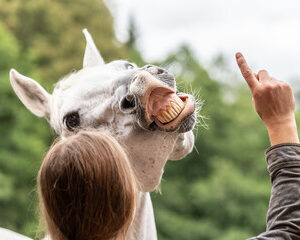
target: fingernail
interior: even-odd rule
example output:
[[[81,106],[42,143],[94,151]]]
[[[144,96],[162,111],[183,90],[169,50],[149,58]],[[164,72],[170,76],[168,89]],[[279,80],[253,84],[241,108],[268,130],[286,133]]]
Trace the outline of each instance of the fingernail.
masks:
[[[239,52],[236,53],[236,58],[238,58],[242,56],[243,55]]]

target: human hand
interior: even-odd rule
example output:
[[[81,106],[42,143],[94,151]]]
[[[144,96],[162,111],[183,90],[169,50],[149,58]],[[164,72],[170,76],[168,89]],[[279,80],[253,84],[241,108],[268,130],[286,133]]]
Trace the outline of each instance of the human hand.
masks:
[[[280,81],[270,76],[266,70],[259,71],[258,74],[253,73],[241,53],[236,53],[236,60],[241,72],[249,87],[253,98],[253,104],[257,112],[263,121],[268,130],[270,140],[272,145],[287,142],[299,143],[294,111],[295,111],[295,102],[291,87],[286,82]]]

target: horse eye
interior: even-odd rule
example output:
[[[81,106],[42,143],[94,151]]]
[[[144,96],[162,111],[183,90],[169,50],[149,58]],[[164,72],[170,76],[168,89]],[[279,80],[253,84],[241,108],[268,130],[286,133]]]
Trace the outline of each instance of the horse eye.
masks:
[[[63,121],[65,125],[68,129],[68,130],[73,131],[74,129],[75,128],[79,126],[80,124],[80,118],[78,112],[74,112],[67,114],[63,119]]]

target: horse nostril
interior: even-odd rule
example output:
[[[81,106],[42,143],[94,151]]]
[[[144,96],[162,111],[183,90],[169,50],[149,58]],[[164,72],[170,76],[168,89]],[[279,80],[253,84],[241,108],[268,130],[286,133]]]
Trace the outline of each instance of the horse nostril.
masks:
[[[165,70],[162,68],[154,66],[150,64],[147,65],[143,68],[148,71],[150,73],[154,75],[156,74],[159,75],[165,73]]]
[[[126,99],[124,99],[123,103],[122,101],[122,106],[124,109],[128,109],[136,107],[135,106],[135,105],[134,101],[129,101]]]
[[[164,72],[164,70],[160,68],[157,69],[157,74],[163,74]]]
[[[132,112],[136,107],[136,105],[135,100],[133,95],[129,94],[122,98],[122,99],[120,103],[120,108],[123,112],[128,113]]]

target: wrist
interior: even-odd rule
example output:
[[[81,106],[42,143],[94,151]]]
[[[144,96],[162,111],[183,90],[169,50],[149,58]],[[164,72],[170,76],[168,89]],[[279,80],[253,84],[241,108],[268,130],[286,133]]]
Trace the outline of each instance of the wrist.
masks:
[[[294,116],[291,120],[269,125],[267,128],[270,140],[272,146],[277,144],[284,143],[299,143],[299,140],[298,135],[296,122]]]

